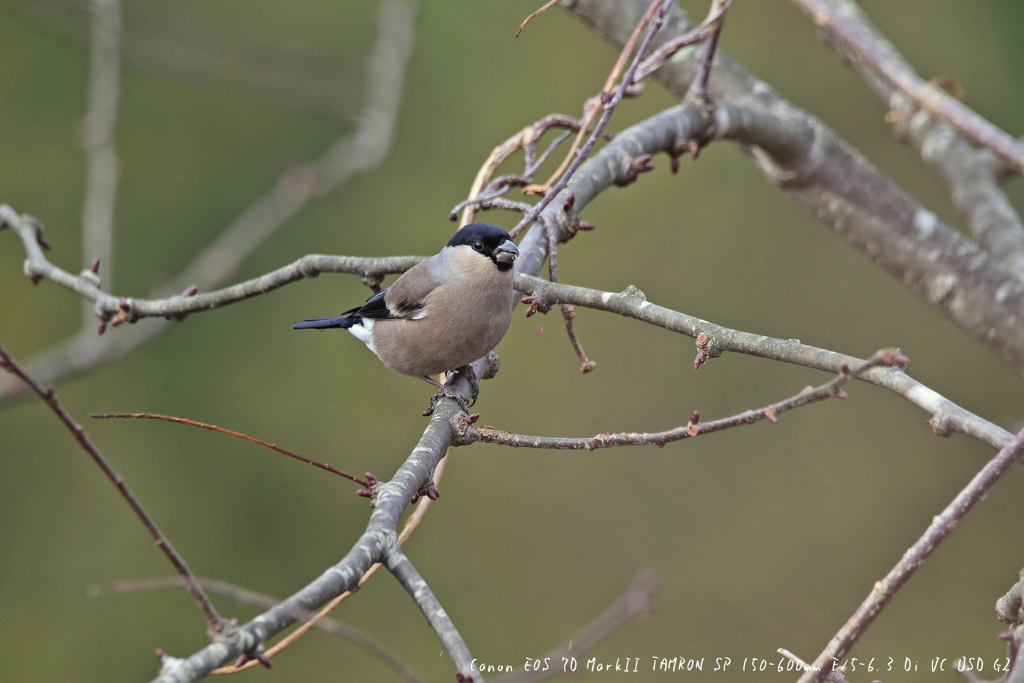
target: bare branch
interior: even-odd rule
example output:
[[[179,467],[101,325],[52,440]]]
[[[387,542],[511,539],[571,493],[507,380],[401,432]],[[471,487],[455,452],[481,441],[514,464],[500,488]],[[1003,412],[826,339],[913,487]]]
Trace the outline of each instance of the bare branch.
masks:
[[[768,178],[893,277],[1009,363],[1019,376],[1024,376],[1024,286],[976,245],[924,208],[820,121],[786,101],[720,50],[708,84],[715,103],[715,135],[740,142]],[[565,6],[620,45],[644,8],[642,1],[574,0]],[[676,95],[685,96],[697,67],[694,50],[683,50],[653,75]],[[648,120],[645,135],[656,136],[655,126],[665,126],[661,133],[680,132],[673,144],[654,146],[643,151],[674,150],[677,143],[695,139],[700,126],[678,124],[658,115]],[[694,29],[682,11],[672,11],[662,40],[667,41]],[[691,115],[682,107],[676,115],[682,117]],[[578,203],[583,194],[573,187]],[[639,155],[634,147],[630,160]]]
[[[563,303],[616,313],[695,338],[704,337],[702,347],[711,349],[714,357],[728,351],[789,363],[838,374],[844,364],[853,368],[864,361],[851,356],[802,344],[795,339],[780,339],[734,330],[650,303],[639,289],[631,286],[619,294],[563,284],[557,284],[518,273],[515,282],[517,290],[531,295],[539,307],[550,308]],[[959,431],[998,450],[1011,441],[1012,434],[961,407],[897,369],[874,368],[861,374],[858,378],[889,390],[917,405],[932,416],[929,423],[934,431],[943,437]]]
[[[510,433],[486,426],[467,425],[458,445],[482,442],[514,447],[567,450],[593,450],[611,447],[641,445],[654,445],[661,447],[669,443],[730,428],[754,423],[766,419],[773,423],[777,422],[778,416],[790,410],[831,398],[846,398],[841,387],[874,367],[904,367],[910,362],[897,349],[879,350],[870,358],[853,367],[844,365],[833,380],[814,388],[808,387],[792,397],[757,410],[749,410],[739,414],[705,423],[700,422],[698,413],[694,412],[688,424],[666,431],[654,433],[605,433],[589,438],[572,438],[529,436]]]
[[[75,276],[52,264],[45,257],[36,239],[42,228],[35,217],[16,214],[8,205],[0,205],[0,225],[8,226],[21,236],[28,257],[25,262],[25,274],[34,280],[45,278],[78,294],[93,304],[96,315],[105,321],[111,321],[114,326],[148,317],[161,317],[169,319],[181,319],[188,314],[217,308],[268,292],[289,283],[326,272],[341,272],[359,275],[367,282],[375,282],[386,274],[403,272],[426,258],[417,256],[375,258],[308,255],[288,265],[256,278],[216,291],[198,294],[191,288],[177,295],[161,299],[135,299],[110,295],[102,291],[87,271]]]
[[[965,217],[977,242],[1009,272],[1024,282],[1024,226],[1018,213],[1000,187],[1002,170],[995,165],[991,151],[975,149],[962,138],[952,126],[930,115],[881,75],[856,47],[845,40],[831,21],[821,27],[820,34],[824,43],[834,49],[897,116],[893,126],[897,139],[910,141],[925,162],[939,177],[950,191],[953,203]],[[849,24],[859,26],[863,40],[870,41],[872,54],[878,55],[908,73],[913,73],[913,69],[896,49],[877,29],[853,0],[830,0],[833,14]]]
[[[816,659],[812,665],[820,671],[807,671],[801,677],[798,683],[817,683],[824,678],[824,669],[830,666],[834,659],[842,659],[895,594],[927,559],[938,545],[956,528],[977,502],[981,500],[1020,458],[1024,450],[1024,430],[1021,430],[971,481],[932,522],[921,537],[909,548],[901,559],[881,581],[877,582],[867,598],[833,638],[827,647]]]
[[[459,681],[476,681],[479,677],[474,675],[473,658],[461,635],[425,581],[401,550],[396,545],[385,555],[385,564],[421,610],[431,627],[438,636],[459,672],[456,677]]]
[[[989,148],[1002,160],[1018,173],[1024,173],[1024,144],[993,125],[934,84],[923,80],[911,71],[905,68],[902,62],[890,59],[885,50],[881,49],[867,30],[857,22],[837,14],[827,0],[792,0],[817,26],[828,29],[835,39],[840,39],[858,52],[862,61],[913,101],[919,107],[956,128],[962,135],[976,144]]]
[[[348,623],[324,615],[316,623],[316,627],[345,639],[363,649],[394,671],[405,683],[422,683],[421,677],[399,658],[382,644]],[[97,597],[127,593],[182,588],[187,586],[179,575],[119,581],[90,587],[88,592],[91,597]],[[228,597],[238,602],[264,609],[269,609],[282,602],[276,598],[220,580],[196,577],[197,582],[208,592]],[[301,621],[310,620],[313,615],[308,612],[296,612],[295,617]]]
[[[227,637],[236,626],[233,620],[224,620],[218,613],[190,571],[185,561],[177,552],[116,471],[90,440],[85,431],[61,405],[52,387],[44,387],[29,375],[0,344],[0,368],[15,375],[35,392],[59,418],[79,445],[100,468],[117,489],[182,578],[193,597],[206,617],[208,625],[208,633],[214,642]]]

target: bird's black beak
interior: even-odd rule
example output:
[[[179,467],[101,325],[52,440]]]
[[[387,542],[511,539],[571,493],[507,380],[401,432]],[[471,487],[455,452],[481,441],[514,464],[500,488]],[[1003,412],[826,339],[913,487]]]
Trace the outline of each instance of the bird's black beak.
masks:
[[[515,244],[509,240],[505,240],[495,249],[494,256],[495,260],[499,263],[508,264],[512,264],[518,257],[520,253]]]

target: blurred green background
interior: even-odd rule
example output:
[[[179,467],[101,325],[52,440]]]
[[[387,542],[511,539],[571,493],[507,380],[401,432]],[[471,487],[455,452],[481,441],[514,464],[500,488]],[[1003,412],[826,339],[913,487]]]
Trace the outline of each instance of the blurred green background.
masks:
[[[776,659],[779,646],[812,660],[861,600],[992,453],[966,437],[936,438],[918,409],[880,389],[856,384],[848,398],[801,409],[779,420],[664,447],[563,454],[479,445],[455,451],[440,488],[443,496],[406,549],[479,659],[518,667],[564,640],[618,596],[640,568],[653,567],[664,577],[659,610],[621,629],[583,658],[635,657],[649,673],[652,657],[705,657],[705,678],[717,657],[732,657],[731,681],[745,657]],[[715,143],[673,177],[666,157],[629,189],[607,191],[583,213],[597,228],[559,251],[562,281],[616,291],[634,283],[653,301],[724,325],[860,355],[894,344],[912,358],[912,375],[972,411],[1016,432],[1024,409],[1024,385],[998,358],[931,310],[766,182],[736,147]],[[426,2],[421,4],[394,145],[382,166],[307,207],[261,246],[236,274],[245,280],[312,252],[360,255],[433,254],[455,229],[447,218],[492,147],[546,113],[578,114],[605,79],[618,51],[557,7],[513,35],[537,2]],[[189,417],[248,433],[354,472],[388,478],[407,456],[425,425],[426,385],[388,372],[349,334],[294,334],[291,322],[348,308],[368,293],[355,277],[324,275],[224,309],[193,316],[121,361],[58,384],[59,397],[79,420],[107,411],[151,411]],[[24,397],[0,404],[0,650],[4,681],[145,681],[157,673],[156,646],[182,657],[206,643],[202,618],[184,591],[88,599],[85,588],[97,582],[170,574],[168,565],[119,496],[38,399]],[[353,125],[343,117],[126,66],[117,130],[122,175],[116,210],[115,291],[137,297],[177,273],[289,165],[309,162]],[[351,484],[227,436],[161,423],[87,422],[87,429],[198,574],[286,597],[340,558],[364,529],[369,508]],[[582,376],[559,317],[516,318],[500,347],[501,374],[482,388],[481,422],[521,433],[581,436],[607,431],[668,429],[696,410],[707,420],[766,404],[828,379],[822,373],[730,354],[694,372],[692,340],[616,316],[580,310],[576,330],[598,370]],[[88,55],[85,43],[23,2],[0,2],[0,200],[44,220],[56,265],[78,272],[85,163],[75,137],[86,105]],[[861,659],[894,660],[898,673],[851,674],[852,681],[954,680],[955,673],[931,674],[932,657],[982,656],[990,664],[1005,653],[992,607],[1024,565],[1024,476],[1011,472],[897,596],[852,654]],[[881,103],[817,41],[811,23],[783,0],[734,3],[722,40],[725,48],[789,99],[818,115],[942,218],[962,227],[944,190],[911,149],[893,142]],[[969,105],[1014,135],[1024,132],[1024,7],[1012,1],[870,0],[863,7],[925,78],[947,74],[965,85]],[[284,4],[267,0],[140,2],[133,4],[205,19],[261,42],[303,46],[351,65],[354,99],[375,37],[376,3],[311,0]],[[0,232],[0,341],[22,361],[78,330],[81,301],[47,281],[33,289],[20,271],[24,253],[14,233]],[[382,641],[429,680],[452,681],[452,665],[416,607],[392,578],[382,573],[334,614]],[[393,680],[386,667],[345,641],[314,631],[263,671],[241,673],[245,680]],[[619,130],[674,103],[657,85],[617,110],[611,126]],[[248,619],[258,611],[215,597],[222,613]],[[1024,207],[1024,183],[1007,186],[1015,205]],[[686,1],[691,16],[704,16],[707,2]],[[907,656],[920,665],[917,674],[901,673]],[[758,679],[793,680],[792,674],[763,673]],[[513,215],[485,216],[509,228]]]

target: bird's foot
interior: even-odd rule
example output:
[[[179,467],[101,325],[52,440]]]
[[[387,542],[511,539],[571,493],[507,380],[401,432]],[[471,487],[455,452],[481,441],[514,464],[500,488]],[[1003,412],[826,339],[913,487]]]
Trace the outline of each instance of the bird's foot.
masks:
[[[443,398],[448,398],[454,400],[459,404],[463,411],[468,413],[469,401],[455,390],[455,389],[447,384],[442,385],[438,383],[439,391],[431,395],[429,407],[423,411],[423,416],[429,416],[433,414],[437,401]]]
[[[473,406],[477,401],[479,394],[479,379],[475,370],[470,364],[456,369],[449,373],[449,381],[451,381],[451,376],[460,373],[466,374],[470,382],[471,388],[471,397],[472,401],[469,405],[469,407]]]

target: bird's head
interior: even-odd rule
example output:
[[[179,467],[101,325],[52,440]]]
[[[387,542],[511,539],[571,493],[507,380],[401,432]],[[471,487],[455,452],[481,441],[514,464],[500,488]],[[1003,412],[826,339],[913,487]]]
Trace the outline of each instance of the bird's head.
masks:
[[[467,247],[476,253],[491,260],[495,264],[499,271],[505,272],[512,268],[513,263],[519,257],[519,251],[507,232],[493,225],[482,223],[475,223],[466,226],[459,230],[448,243],[446,247]]]

